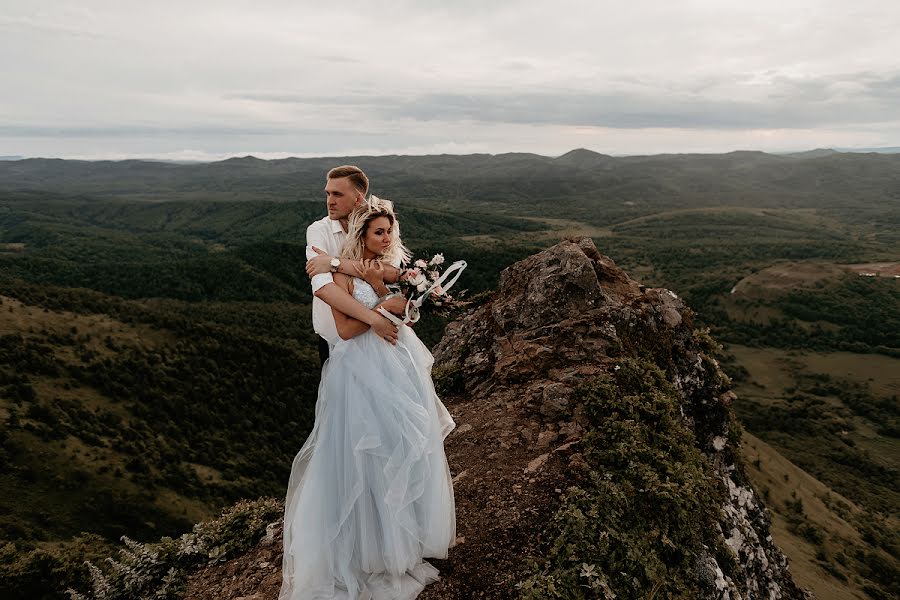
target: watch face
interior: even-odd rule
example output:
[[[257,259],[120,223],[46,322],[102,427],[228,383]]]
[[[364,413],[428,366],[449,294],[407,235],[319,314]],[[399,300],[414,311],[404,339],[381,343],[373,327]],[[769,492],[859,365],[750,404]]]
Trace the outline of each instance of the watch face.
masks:
[[[340,260],[337,258],[332,258],[331,263],[330,261],[331,266],[336,268],[340,266]]]

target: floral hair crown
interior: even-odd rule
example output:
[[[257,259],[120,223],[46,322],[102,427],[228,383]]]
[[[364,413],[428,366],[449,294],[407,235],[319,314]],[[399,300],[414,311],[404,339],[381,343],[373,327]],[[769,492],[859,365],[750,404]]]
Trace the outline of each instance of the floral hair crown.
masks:
[[[365,201],[370,211],[374,212],[385,211],[393,215],[393,204],[390,200],[384,199],[374,195],[370,195]]]

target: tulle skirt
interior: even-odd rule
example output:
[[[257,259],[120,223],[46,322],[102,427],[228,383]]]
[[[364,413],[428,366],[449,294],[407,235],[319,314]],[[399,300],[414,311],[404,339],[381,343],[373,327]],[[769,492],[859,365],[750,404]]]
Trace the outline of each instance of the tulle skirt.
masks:
[[[401,325],[396,347],[369,331],[350,340],[338,342],[324,366],[316,404],[314,429],[294,459],[285,502],[283,580],[278,600],[403,600],[416,598],[424,586],[438,579],[438,571],[423,557],[445,558],[455,541],[455,506],[451,477],[442,442],[456,425],[435,391],[431,378],[432,355],[410,328]]]

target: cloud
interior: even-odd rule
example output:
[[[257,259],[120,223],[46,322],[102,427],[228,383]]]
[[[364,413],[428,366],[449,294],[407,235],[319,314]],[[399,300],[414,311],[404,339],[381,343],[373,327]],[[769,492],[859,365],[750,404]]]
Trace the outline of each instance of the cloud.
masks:
[[[554,5],[536,0],[375,3],[351,0],[338,4],[273,0],[251,6],[238,0],[139,3],[87,0],[81,2],[6,0],[0,20],[5,93],[0,99],[0,154],[127,153],[198,151],[216,156],[237,151],[315,153],[440,148],[476,148],[483,151],[529,150],[545,154],[593,143],[602,151],[642,149],[651,152],[679,139],[685,148],[782,147],[799,139],[842,145],[899,145],[895,100],[900,94],[900,74],[895,57],[900,55],[900,5],[876,0],[759,0],[755,3],[690,0],[678,4],[574,0]]]
[[[13,31],[32,31],[39,34],[64,35],[97,39],[110,38],[108,34],[89,27],[78,27],[67,23],[54,20],[42,19],[26,16],[0,15],[0,30]]]
[[[600,93],[587,91],[534,92],[494,94],[435,94],[398,102],[387,111],[388,116],[411,117],[427,120],[463,120],[624,128],[649,128],[660,127],[730,129],[806,128],[883,122],[897,120],[897,78],[883,78],[873,81],[861,76],[798,80],[782,76],[769,87],[764,97],[743,99],[749,94],[735,93],[725,97],[706,96],[685,91],[675,92],[662,89]],[[856,90],[847,94],[844,83],[855,83]]]
[[[763,76],[683,82],[677,87],[634,78],[620,81],[630,88],[619,91],[561,90],[501,92],[477,91],[465,94],[449,90],[413,96],[351,94],[332,97],[284,92],[244,92],[229,94],[225,98],[312,107],[324,113],[337,106],[355,108],[363,118],[389,121],[401,119],[450,122],[481,122],[621,128],[670,128],[743,129],[804,128],[873,123],[897,120],[896,99],[900,94],[900,73],[880,75],[864,72],[822,77],[793,77],[770,71]]]
[[[138,126],[115,126],[93,127],[67,126],[2,125],[0,126],[0,137],[40,137],[57,138],[61,137],[84,138],[113,138],[173,136],[181,135],[192,136],[271,136],[284,132],[276,129],[245,128],[222,126],[174,128]],[[320,134],[324,131],[298,131],[294,133]]]
[[[332,96],[322,95],[310,95],[286,91],[282,92],[258,92],[249,91],[245,92],[235,92],[226,94],[222,97],[227,100],[245,100],[322,107],[326,108],[330,106],[350,106],[354,107],[369,106],[376,106],[387,103],[397,102],[399,98],[382,95],[371,96],[360,94],[344,94]]]

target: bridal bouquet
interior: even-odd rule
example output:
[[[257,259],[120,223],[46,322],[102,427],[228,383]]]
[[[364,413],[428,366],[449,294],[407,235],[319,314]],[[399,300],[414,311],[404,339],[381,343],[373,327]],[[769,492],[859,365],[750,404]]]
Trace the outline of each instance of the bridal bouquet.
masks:
[[[413,266],[402,270],[398,283],[387,287],[396,289],[397,293],[401,294],[407,298],[406,320],[413,323],[419,320],[419,309],[427,302],[436,314],[447,315],[451,309],[457,308],[465,304],[457,297],[451,296],[448,292],[467,266],[465,261],[457,261],[445,268],[445,259],[442,253],[437,253],[430,260],[420,259],[413,261]]]
[[[454,299],[439,283],[442,274],[445,261],[443,254],[439,252],[429,261],[418,259],[413,262],[413,267],[404,270],[401,274],[399,283],[408,298],[416,293],[423,294],[431,289],[426,299],[436,306],[444,306],[452,303]]]

